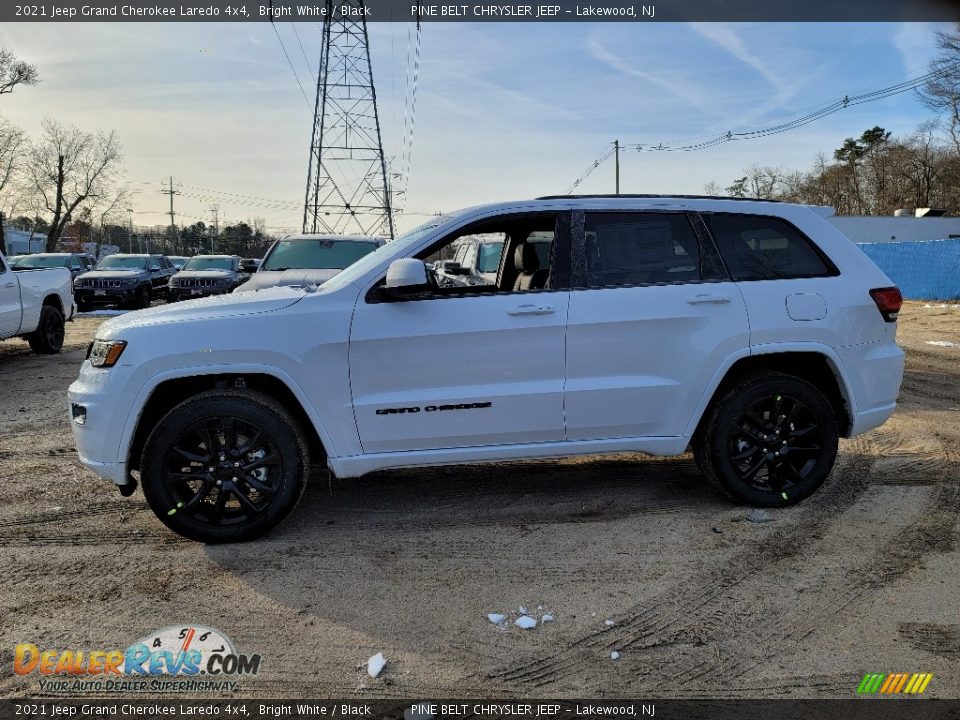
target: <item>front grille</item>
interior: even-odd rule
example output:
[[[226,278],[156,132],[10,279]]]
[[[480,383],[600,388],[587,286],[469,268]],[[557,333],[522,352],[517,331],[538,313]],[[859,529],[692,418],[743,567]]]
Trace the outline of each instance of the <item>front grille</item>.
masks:
[[[208,288],[216,286],[216,281],[212,279],[179,279],[179,287],[192,288]]]
[[[91,279],[84,281],[84,286],[96,288],[110,288],[121,287],[121,280],[116,280]]]

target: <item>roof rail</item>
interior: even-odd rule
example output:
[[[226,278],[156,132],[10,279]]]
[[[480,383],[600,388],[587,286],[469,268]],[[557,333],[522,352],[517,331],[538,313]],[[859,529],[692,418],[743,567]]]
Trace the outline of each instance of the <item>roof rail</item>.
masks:
[[[681,194],[575,194],[544,195],[536,198],[538,200],[572,199],[614,199],[618,198],[639,199],[673,198],[678,199],[711,200],[758,201],[764,202],[779,203],[779,200],[748,197],[717,196]]]

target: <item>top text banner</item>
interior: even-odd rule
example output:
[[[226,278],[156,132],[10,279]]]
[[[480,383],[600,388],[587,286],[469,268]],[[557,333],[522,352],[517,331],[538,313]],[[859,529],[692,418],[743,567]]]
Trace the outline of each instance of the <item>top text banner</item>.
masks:
[[[330,17],[363,18],[368,22],[510,22],[670,22],[674,21],[761,22],[783,21],[802,22],[904,22],[937,21],[948,22],[960,20],[960,5],[952,0],[758,0],[650,0],[646,2],[559,0],[542,3],[417,3],[400,0],[344,0],[339,3],[320,0],[250,2],[243,0],[91,0],[56,0],[25,4],[3,0],[0,4],[0,22],[268,22],[318,22]]]

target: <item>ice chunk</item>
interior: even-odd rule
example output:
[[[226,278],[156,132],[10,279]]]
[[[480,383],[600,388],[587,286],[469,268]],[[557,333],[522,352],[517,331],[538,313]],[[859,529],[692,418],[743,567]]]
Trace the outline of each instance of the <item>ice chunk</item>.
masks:
[[[521,615],[526,615],[528,611],[527,612],[527,608],[523,606],[519,606],[518,610]]]
[[[615,621],[611,619],[606,619],[604,624],[608,627],[611,627],[615,625]]]
[[[487,616],[489,621],[494,624],[498,625],[502,624],[506,622],[506,615],[498,613],[489,613]]]
[[[617,651],[612,651],[610,655],[611,659],[615,660],[619,659],[620,655],[621,654]]]
[[[537,620],[527,615],[523,615],[514,621],[514,625],[523,629],[531,629],[537,626]]]
[[[377,654],[369,658],[367,662],[367,671],[370,677],[375,678],[380,674],[387,662],[382,653],[377,653]]]
[[[554,620],[554,616],[551,614],[544,614],[541,619],[542,624],[543,623],[551,622]]]

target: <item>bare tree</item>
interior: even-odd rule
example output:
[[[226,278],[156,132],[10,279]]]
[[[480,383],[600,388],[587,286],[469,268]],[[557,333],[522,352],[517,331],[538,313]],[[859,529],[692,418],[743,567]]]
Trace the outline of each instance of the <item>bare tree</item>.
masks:
[[[49,118],[43,121],[41,138],[32,145],[27,157],[26,172],[31,190],[36,193],[43,208],[52,215],[47,241],[47,251],[54,251],[59,237],[79,207],[85,204],[94,205],[107,199],[114,191],[118,183],[122,160],[122,153],[115,132],[92,134],[73,127],[66,127]]]
[[[922,102],[931,109],[948,116],[948,132],[956,150],[960,154],[960,23],[957,23],[950,32],[937,31],[937,45],[940,51],[940,55],[929,63],[929,71],[937,74],[927,81],[917,92]]]
[[[11,183],[15,178],[21,162],[21,149],[25,141],[25,135],[22,130],[0,117],[0,252],[6,254],[6,247],[3,221],[4,217],[3,208],[7,205],[12,203],[12,199],[7,197],[15,183]]]
[[[4,48],[0,48],[0,94],[9,94],[18,85],[31,86],[40,81],[36,66],[30,64],[15,57],[12,52]]]

